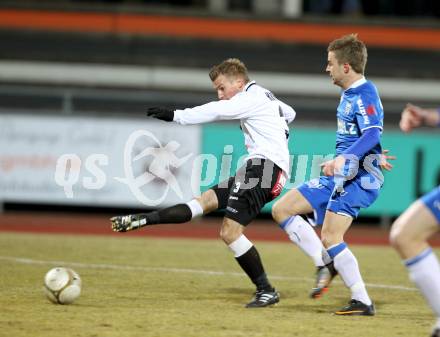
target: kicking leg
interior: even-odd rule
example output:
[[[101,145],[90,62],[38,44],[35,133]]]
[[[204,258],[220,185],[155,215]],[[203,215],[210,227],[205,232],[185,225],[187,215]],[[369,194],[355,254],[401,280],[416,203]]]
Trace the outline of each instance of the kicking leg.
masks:
[[[295,189],[291,190],[282,197],[273,205],[272,212],[273,218],[287,234],[292,242],[299,246],[304,253],[310,257],[311,257],[317,267],[323,266],[324,264],[322,260],[322,251],[323,247],[321,241],[312,226],[299,215],[302,214],[307,214],[313,211],[312,207],[305,197],[303,197],[301,193]]]
[[[211,188],[203,193],[200,197],[194,199],[184,204],[179,204],[166,208],[148,213],[133,214],[122,216],[118,216],[111,218],[112,225],[112,229],[117,232],[124,232],[140,228],[145,226],[158,224],[181,223],[187,222],[196,217],[203,214],[207,214],[218,208],[218,202],[216,193]]]
[[[322,296],[323,292],[327,291],[328,287],[336,273],[333,267],[331,260],[327,261],[323,261],[323,255],[324,247],[314,228],[298,214],[309,214],[314,210],[307,199],[298,190],[293,189],[280,198],[273,206],[272,211],[272,215],[274,219],[287,234],[290,240],[294,243],[308,256],[312,259],[317,269],[316,274],[316,282],[310,294],[311,298],[318,298]]]

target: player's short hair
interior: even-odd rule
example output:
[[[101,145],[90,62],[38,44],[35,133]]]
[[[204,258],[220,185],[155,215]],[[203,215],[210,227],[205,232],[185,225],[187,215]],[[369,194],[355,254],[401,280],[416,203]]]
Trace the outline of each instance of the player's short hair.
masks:
[[[219,64],[212,67],[209,73],[209,78],[210,76],[211,81],[215,81],[219,75],[224,75],[228,77],[242,77],[246,83],[249,82],[248,72],[246,67],[243,62],[236,58],[230,58],[225,60]]]
[[[356,73],[364,74],[365,68],[367,61],[367,49],[365,45],[362,41],[358,39],[357,34],[350,34],[334,40],[330,43],[327,49],[328,52],[334,52],[336,58],[339,64],[348,63]]]

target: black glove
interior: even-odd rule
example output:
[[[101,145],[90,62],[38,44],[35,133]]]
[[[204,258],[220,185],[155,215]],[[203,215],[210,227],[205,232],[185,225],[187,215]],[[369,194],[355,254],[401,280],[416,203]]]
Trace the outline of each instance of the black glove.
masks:
[[[174,111],[166,108],[158,107],[147,108],[147,116],[148,116],[169,122],[174,120]]]

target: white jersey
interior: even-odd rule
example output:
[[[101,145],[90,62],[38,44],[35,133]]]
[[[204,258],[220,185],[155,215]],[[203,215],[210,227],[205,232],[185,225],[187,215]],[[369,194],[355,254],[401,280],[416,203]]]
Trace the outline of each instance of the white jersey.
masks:
[[[287,124],[294,120],[296,113],[293,108],[275,98],[273,94],[268,90],[256,84],[255,81],[251,81],[244,87],[243,91],[238,93],[230,99],[211,102],[197,107],[174,111],[174,121],[183,125],[204,123],[221,120],[228,120],[239,119],[245,140],[245,145],[249,154],[247,159],[256,158],[260,158],[269,159],[282,169],[288,177],[290,173],[289,162],[288,140],[289,130]]]

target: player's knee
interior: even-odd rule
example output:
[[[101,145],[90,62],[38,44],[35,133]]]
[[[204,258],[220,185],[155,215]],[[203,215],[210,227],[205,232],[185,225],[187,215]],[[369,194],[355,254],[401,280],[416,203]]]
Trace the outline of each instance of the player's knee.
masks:
[[[338,233],[327,228],[322,228],[321,233],[321,240],[323,244],[323,246],[327,248],[343,241],[343,236],[342,236]]]
[[[389,234],[389,241],[391,245],[395,248],[397,248],[399,244],[399,233],[396,233],[398,232],[392,230]]]
[[[404,225],[399,218],[393,223],[389,236],[389,240],[391,245],[396,249],[400,251],[401,250],[407,245],[408,245],[408,237],[403,230],[404,226]]]
[[[296,214],[294,207],[290,207],[282,200],[277,200],[272,207],[272,216],[274,220],[278,223],[280,223],[287,219],[288,217]]]
[[[203,214],[207,214],[217,209],[218,209],[218,201],[215,192],[211,189],[202,194],[201,196],[196,198],[200,204],[203,210]]]
[[[329,238],[322,236],[322,233],[321,235],[321,241],[324,247],[327,248],[331,246],[332,246],[332,245],[331,241],[332,242]]]
[[[223,227],[220,230],[220,236],[223,241],[227,244],[229,244],[235,241],[235,238],[234,233],[231,229]]]
[[[227,229],[222,228],[220,232],[220,236],[223,241],[227,244],[229,245],[230,244],[237,240],[241,234],[239,234],[233,230]]]
[[[282,211],[283,205],[278,201],[277,201],[273,204],[272,209],[272,216],[275,221],[279,223],[280,222],[284,220],[282,217],[283,213]]]
[[[226,244],[230,244],[238,239],[241,235],[243,231],[242,230],[240,225],[236,225],[235,223],[232,223],[225,218],[222,225],[220,232],[220,236],[221,238]]]

